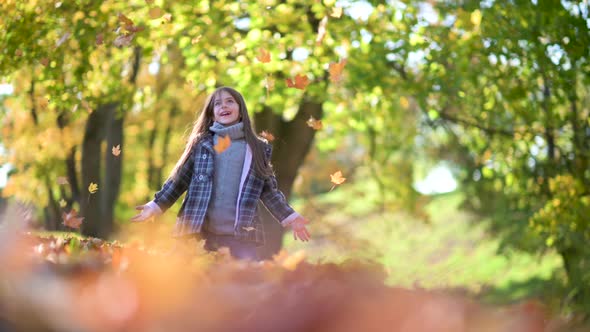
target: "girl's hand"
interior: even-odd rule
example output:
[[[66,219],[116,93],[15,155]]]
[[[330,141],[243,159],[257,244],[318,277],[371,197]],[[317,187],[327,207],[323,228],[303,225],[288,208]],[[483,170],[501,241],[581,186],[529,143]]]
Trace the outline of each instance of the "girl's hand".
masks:
[[[147,204],[142,205],[138,206],[137,205],[136,210],[142,211],[141,212],[130,219],[131,222],[141,222],[156,216],[158,215],[157,211],[148,204]]]
[[[304,242],[305,242],[309,241],[311,237],[309,232],[305,225],[309,223],[309,221],[304,218],[300,216],[293,221],[290,226],[292,227],[293,231],[293,235],[295,240],[300,240]]]

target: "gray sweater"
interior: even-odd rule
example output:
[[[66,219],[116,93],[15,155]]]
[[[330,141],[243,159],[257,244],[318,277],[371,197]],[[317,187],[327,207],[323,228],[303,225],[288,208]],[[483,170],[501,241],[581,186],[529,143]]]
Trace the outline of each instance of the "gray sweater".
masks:
[[[229,135],[231,140],[231,145],[223,152],[215,155],[214,164],[214,175],[212,196],[207,211],[207,221],[206,228],[208,232],[218,234],[233,235],[236,215],[236,207],[241,177],[246,151],[246,143],[244,137],[243,124],[242,122],[226,127],[224,125],[214,122],[210,129],[214,134],[214,143],[217,144],[219,136],[225,136]]]

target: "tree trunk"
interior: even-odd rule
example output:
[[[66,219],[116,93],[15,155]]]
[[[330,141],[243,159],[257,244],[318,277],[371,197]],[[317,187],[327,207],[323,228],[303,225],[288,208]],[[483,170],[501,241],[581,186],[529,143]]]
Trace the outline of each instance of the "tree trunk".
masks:
[[[105,193],[106,183],[101,183],[101,144],[105,136],[105,127],[119,103],[108,103],[97,107],[95,111],[91,113],[87,121],[84,135],[82,151],[81,215],[85,218],[81,230],[83,235],[105,238],[109,235],[113,225],[106,225],[103,221],[105,218],[105,211],[106,205],[101,203]],[[90,183],[97,183],[99,190],[92,195],[88,190]]]
[[[104,194],[104,214],[103,218],[104,230],[106,234],[111,234],[114,229],[114,208],[119,194],[121,181],[123,155],[125,151],[123,147],[123,134],[124,112],[114,109],[110,114],[110,118],[107,127],[106,137],[107,145],[105,156],[106,163],[104,185],[105,183]],[[121,145],[121,154],[118,156],[113,155],[111,147]]]
[[[279,188],[289,200],[294,181],[297,175],[298,171],[311,147],[316,132],[307,125],[306,121],[312,116],[317,119],[321,119],[323,112],[322,103],[308,100],[303,100],[295,117],[290,121],[284,121],[280,114],[275,114],[270,108],[265,107],[262,112],[255,114],[255,122],[258,132],[265,130],[271,132],[274,136],[272,161]],[[268,259],[281,250],[284,231],[283,227],[275,220],[265,208],[259,208],[260,216],[264,225],[266,242],[259,252],[261,258]]]

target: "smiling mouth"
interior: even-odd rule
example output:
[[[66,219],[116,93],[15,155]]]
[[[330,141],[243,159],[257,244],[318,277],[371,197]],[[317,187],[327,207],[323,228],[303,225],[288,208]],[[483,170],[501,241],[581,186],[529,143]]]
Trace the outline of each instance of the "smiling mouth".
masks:
[[[220,116],[226,116],[231,115],[231,112],[224,112],[220,113]]]

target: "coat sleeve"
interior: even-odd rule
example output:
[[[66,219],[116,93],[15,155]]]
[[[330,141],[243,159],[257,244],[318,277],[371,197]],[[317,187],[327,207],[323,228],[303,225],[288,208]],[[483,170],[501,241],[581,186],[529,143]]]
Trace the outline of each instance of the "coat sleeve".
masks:
[[[273,175],[265,179],[261,195],[261,200],[264,205],[277,221],[279,221],[283,226],[287,226],[299,216],[288,203],[283,193],[279,190],[277,181],[275,176]],[[270,159],[272,149],[270,145],[265,145],[265,155],[269,161]]]
[[[194,153],[191,153],[186,161],[179,171],[178,177],[176,181],[170,178],[165,182],[160,191],[155,194],[153,202],[155,202],[161,210],[163,212],[170,208],[189,187],[193,175]]]

